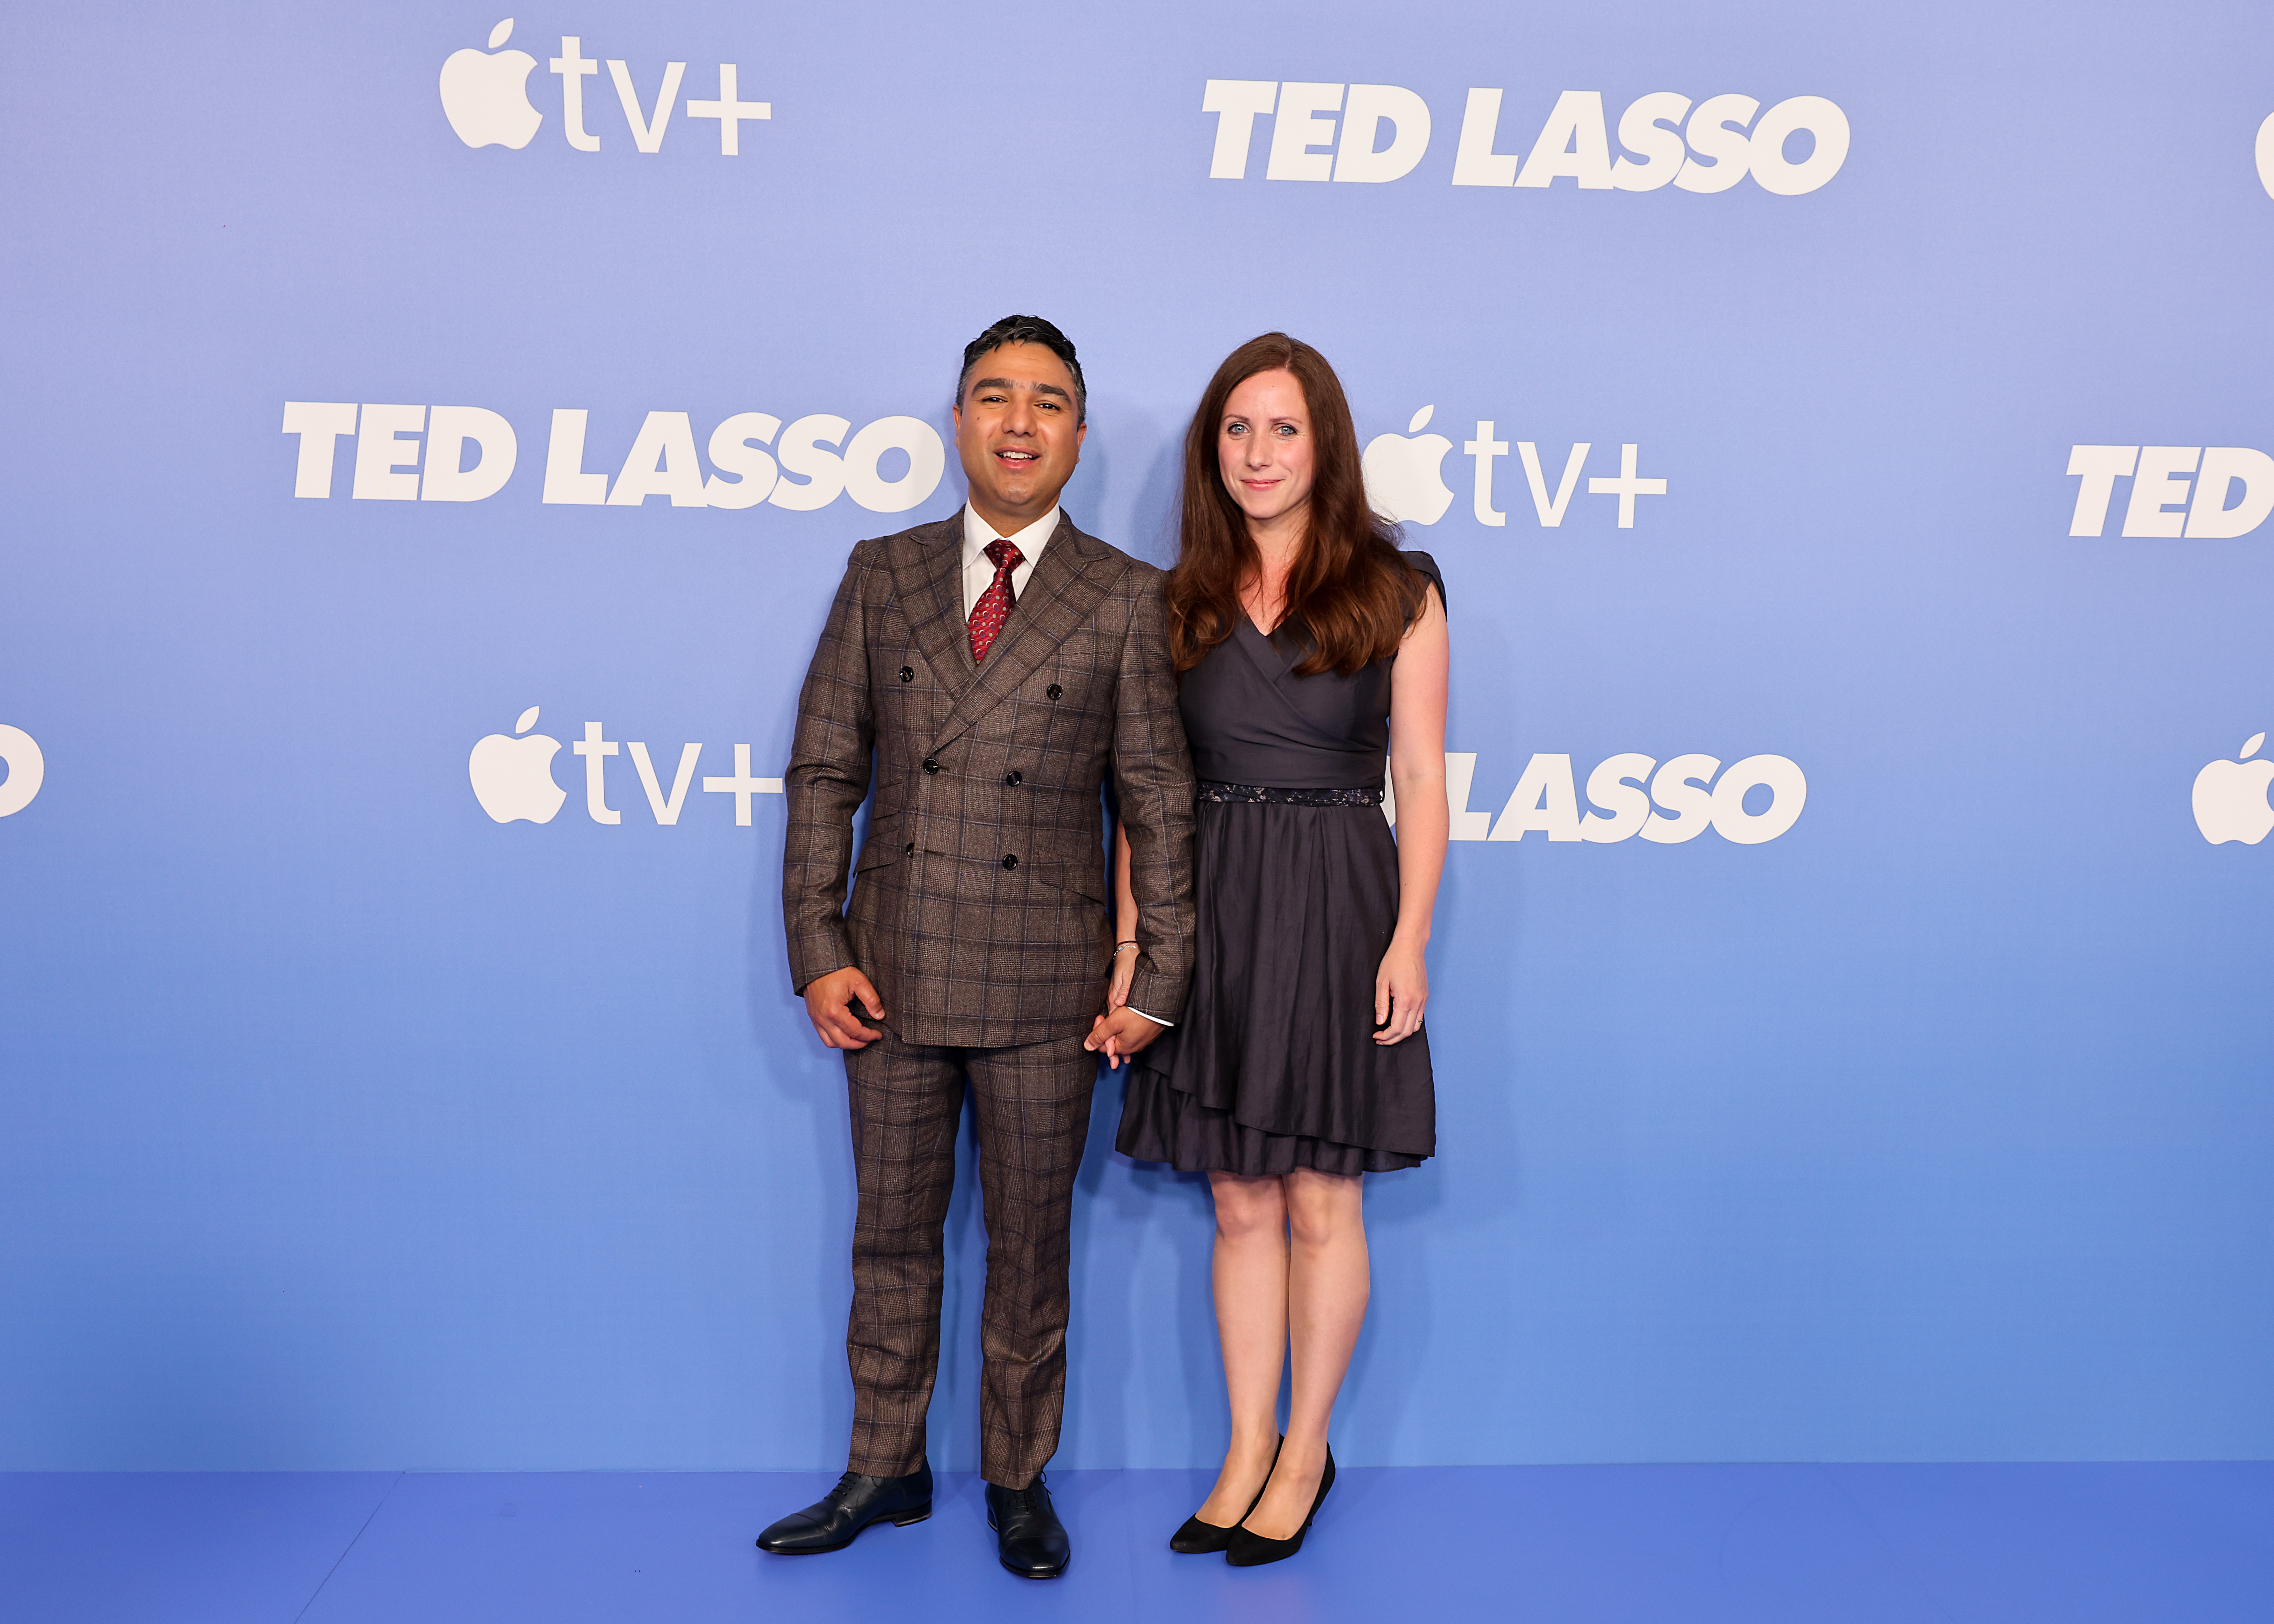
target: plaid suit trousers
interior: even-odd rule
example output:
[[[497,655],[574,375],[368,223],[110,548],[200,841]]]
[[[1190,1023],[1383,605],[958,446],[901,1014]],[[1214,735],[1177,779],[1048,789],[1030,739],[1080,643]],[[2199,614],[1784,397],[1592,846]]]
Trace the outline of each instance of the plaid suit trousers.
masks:
[[[1013,1489],[1028,1485],[1057,1449],[1064,1401],[1073,1190],[1086,1140],[1098,1058],[1081,1046],[1083,1033],[1005,1049],[911,1045],[889,1031],[880,1039],[845,1054],[858,1191],[847,1351],[856,1403],[847,1470],[878,1476],[903,1476],[922,1462],[939,1350],[945,1221],[953,1184],[955,1145],[967,1080],[975,1101],[983,1209],[988,1239],[983,1325],[982,1465],[986,1480]]]

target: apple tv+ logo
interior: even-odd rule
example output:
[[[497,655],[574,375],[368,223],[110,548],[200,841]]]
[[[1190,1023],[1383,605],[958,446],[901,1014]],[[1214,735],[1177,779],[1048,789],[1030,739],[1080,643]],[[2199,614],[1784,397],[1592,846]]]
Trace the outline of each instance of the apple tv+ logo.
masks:
[[[2195,823],[2203,838],[2212,845],[2234,842],[2256,846],[2274,829],[2274,804],[2269,804],[2269,782],[2274,782],[2274,758],[2255,757],[2267,737],[2263,731],[2246,741],[2236,760],[2218,759],[2202,767],[2194,782],[2191,801]]]
[[[1361,470],[1371,507],[1395,523],[1432,525],[1442,517],[1455,498],[1444,482],[1441,467],[1453,443],[1442,434],[1421,432],[1430,423],[1435,408],[1427,404],[1412,415],[1405,434],[1383,433],[1370,440],[1362,452]],[[1592,447],[1592,441],[1573,444],[1552,490],[1534,441],[1516,441],[1537,519],[1545,529],[1561,527]],[[1508,515],[1495,506],[1495,459],[1509,455],[1510,444],[1497,439],[1494,420],[1477,420],[1475,438],[1464,443],[1463,453],[1473,459],[1472,513],[1479,524],[1504,527]],[[1589,477],[1588,492],[1618,499],[1618,528],[1633,529],[1638,496],[1667,494],[1668,479],[1640,476],[1638,443],[1623,443],[1619,474]]]
[[[1444,485],[1441,470],[1442,459],[1452,445],[1443,435],[1420,433],[1431,419],[1434,406],[1424,406],[1410,418],[1407,437],[1388,432],[1372,439],[1362,452],[1361,472],[1369,501],[1375,510],[1394,522],[1434,524],[1451,503],[1454,493]]]
[[[518,716],[513,734],[490,733],[476,742],[468,759],[468,776],[478,802],[494,823],[551,823],[568,796],[552,776],[552,763],[561,748],[559,740],[533,732],[541,710],[533,704]],[[697,741],[683,744],[667,793],[663,786],[645,742],[606,740],[602,723],[588,721],[571,750],[585,761],[585,808],[593,823],[621,825],[622,812],[610,806],[606,763],[627,748],[657,825],[676,826],[705,746]],[[734,773],[703,777],[703,793],[734,796],[736,826],[752,825],[751,796],[782,793],[782,779],[751,775],[749,744],[733,744]]]
[[[439,92],[447,120],[467,147],[501,146],[516,151],[528,147],[546,118],[529,99],[528,79],[538,62],[520,49],[501,49],[512,35],[514,19],[500,20],[489,35],[486,51],[464,47],[449,55],[440,71]],[[659,154],[674,111],[687,63],[666,62],[655,94],[644,105],[627,60],[612,58],[606,63],[636,151]],[[579,36],[561,36],[561,55],[549,60],[550,71],[561,79],[561,131],[569,147],[579,152],[600,152],[604,138],[585,129],[584,79],[598,73],[599,61],[583,56]],[[689,98],[683,103],[687,117],[718,120],[721,155],[738,156],[741,123],[772,120],[771,102],[741,101],[736,64],[718,64],[719,94],[713,99]]]

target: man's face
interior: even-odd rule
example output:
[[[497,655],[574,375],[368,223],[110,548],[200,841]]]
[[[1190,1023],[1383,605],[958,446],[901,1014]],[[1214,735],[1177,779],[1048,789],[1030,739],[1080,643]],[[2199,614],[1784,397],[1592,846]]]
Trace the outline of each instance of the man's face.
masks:
[[[978,358],[953,413],[956,443],[975,510],[1002,534],[1023,528],[1049,511],[1077,465],[1087,427],[1078,425],[1073,380],[1068,368],[1050,350],[1040,344],[1017,343],[1000,346]]]

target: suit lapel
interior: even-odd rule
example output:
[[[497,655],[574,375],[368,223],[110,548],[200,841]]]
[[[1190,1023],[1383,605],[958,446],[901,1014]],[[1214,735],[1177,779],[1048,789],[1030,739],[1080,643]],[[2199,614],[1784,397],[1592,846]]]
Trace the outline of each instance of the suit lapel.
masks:
[[[935,528],[931,540],[908,559],[895,562],[892,570],[896,595],[914,637],[935,679],[958,700],[967,692],[978,673],[970,654],[967,623],[961,608],[962,515],[959,512]]]
[[[975,666],[976,679],[958,695],[947,725],[935,742],[935,748],[950,741],[1011,694],[1091,614],[1109,588],[1111,571],[1102,567],[1110,556],[1104,548],[1080,532],[1062,512],[1058,523],[983,665]],[[968,635],[961,640],[967,668],[970,666]]]

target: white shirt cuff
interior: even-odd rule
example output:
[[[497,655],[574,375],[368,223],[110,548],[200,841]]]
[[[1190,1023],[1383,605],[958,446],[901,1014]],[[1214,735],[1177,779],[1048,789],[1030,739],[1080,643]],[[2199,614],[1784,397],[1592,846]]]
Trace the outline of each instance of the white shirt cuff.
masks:
[[[1159,1026],[1165,1027],[1172,1027],[1175,1023],[1151,1015],[1147,1011],[1130,1004],[1125,1004],[1124,1007],[1127,1008]]]

